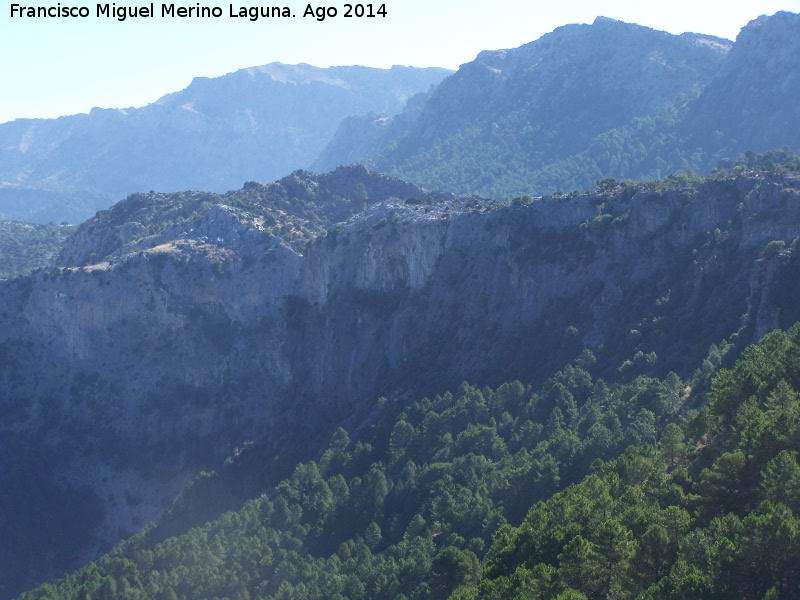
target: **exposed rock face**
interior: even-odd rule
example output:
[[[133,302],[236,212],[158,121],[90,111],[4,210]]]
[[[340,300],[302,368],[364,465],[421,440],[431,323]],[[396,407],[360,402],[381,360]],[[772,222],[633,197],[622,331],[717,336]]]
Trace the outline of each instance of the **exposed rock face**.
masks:
[[[445,69],[421,69],[396,66],[388,70],[355,66],[321,69],[314,66],[274,64],[245,69],[215,79],[197,78],[185,90],[165,96],[147,107],[124,109],[93,109],[91,113],[51,119],[21,119],[0,125],[0,217],[42,221],[81,221],[124,195],[153,189],[164,192],[193,189],[223,192],[251,179],[270,181],[310,164],[327,143],[344,117],[372,111],[395,114],[410,96],[425,90],[451,72]]]
[[[0,428],[18,446],[51,449],[48,475],[57,495],[80,495],[98,507],[91,515],[76,516],[87,535],[73,539],[69,557],[53,553],[53,569],[69,567],[80,551],[83,559],[154,517],[198,468],[214,464],[246,440],[263,439],[273,443],[306,440],[311,451],[338,423],[356,424],[373,409],[375,397],[435,392],[465,379],[490,384],[513,378],[533,381],[567,358],[564,331],[576,326],[585,345],[597,351],[600,369],[615,369],[638,353],[657,354],[656,372],[675,370],[682,376],[702,358],[702,348],[735,334],[745,344],[781,321],[780,291],[793,279],[782,265],[793,261],[795,249],[761,260],[766,243],[800,237],[800,181],[787,177],[753,176],[705,183],[696,195],[678,190],[619,189],[613,194],[589,193],[500,207],[481,201],[386,200],[332,228],[299,254],[265,231],[244,211],[215,203],[193,221],[123,245],[100,263],[43,272],[21,280],[0,282]],[[13,558],[14,535],[4,539],[0,555]],[[620,341],[634,328],[642,335],[637,343]]]
[[[218,230],[228,232],[227,246],[231,246],[231,234],[236,241],[245,230],[280,232],[285,241],[297,251],[332,224],[346,219],[370,205],[391,198],[429,197],[432,192],[411,184],[373,172],[360,165],[351,165],[320,175],[299,171],[270,184],[248,182],[240,189],[223,195],[201,192],[135,194],[83,223],[74,235],[64,243],[57,262],[58,266],[82,266],[94,263],[105,257],[123,255],[135,249],[145,249],[173,239],[186,238],[215,242]],[[228,215],[230,228],[217,223],[217,217]],[[207,212],[212,205],[236,206],[240,209],[220,208]],[[452,194],[432,193],[438,198],[453,198]]]

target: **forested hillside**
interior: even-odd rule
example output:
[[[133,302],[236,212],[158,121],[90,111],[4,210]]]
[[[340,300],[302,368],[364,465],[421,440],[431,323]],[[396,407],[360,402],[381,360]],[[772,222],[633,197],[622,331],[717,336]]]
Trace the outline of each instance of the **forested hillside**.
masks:
[[[165,224],[136,196],[78,232],[87,243],[120,234],[133,215],[154,232],[115,249],[99,263],[48,271],[2,284],[4,384],[19,400],[5,403],[7,450],[26,449],[19,464],[4,456],[3,486],[21,492],[3,496],[1,561],[17,590],[29,578],[49,578],[77,555],[96,557],[152,519],[156,523],[57,588],[48,585],[35,592],[43,597],[333,597],[445,597],[462,582],[481,592],[503,573],[489,568],[503,526],[519,527],[533,503],[549,498],[633,446],[672,443],[668,463],[685,467],[693,481],[733,442],[715,429],[719,392],[709,381],[752,341],[800,319],[795,299],[800,274],[798,157],[782,152],[745,156],[706,179],[687,172],[645,184],[604,180],[584,195],[503,202],[435,196],[380,202],[306,244],[302,257],[268,234],[249,213],[260,206],[213,204],[194,215],[199,198],[189,195],[149,198],[173,216],[185,209],[191,217]],[[324,180],[300,173],[273,189],[302,181],[336,204],[335,174]],[[552,589],[604,595],[607,590],[568,576]],[[406,185],[355,167],[365,189]],[[628,594],[659,584],[648,576],[624,582]],[[281,197],[244,190],[234,200]],[[44,365],[35,379],[25,374],[27,364]],[[163,510],[190,479],[194,479],[168,511]],[[702,406],[710,389],[713,408],[691,413]],[[40,490],[31,500],[21,490]]]
[[[592,378],[593,356],[586,350],[534,392],[517,382],[483,390],[465,383],[456,391],[398,408],[379,398],[382,413],[354,440],[340,428],[318,461],[299,464],[290,477],[273,486],[260,476],[258,463],[247,459],[250,448],[229,459],[228,476],[265,491],[240,508],[187,531],[179,524],[231,489],[219,475],[203,474],[187,489],[159,526],[148,528],[104,558],[54,586],[45,586],[20,598],[306,598],[446,598],[457,588],[452,599],[559,598],[794,598],[800,591],[798,513],[800,509],[800,395],[800,324],[786,333],[774,332],[746,351],[733,369],[721,371],[713,380],[710,403],[701,410],[686,411],[696,392],[673,373],[662,381],[641,376],[625,386]],[[579,483],[549,496],[590,473]]]
[[[413,98],[402,114],[392,118],[373,115],[347,119],[312,168],[321,170],[356,161],[416,183],[460,193],[499,197],[548,194],[584,189],[599,178],[660,179],[689,165],[694,171],[708,175],[720,160],[733,158],[748,150],[765,152],[787,145],[800,148],[800,117],[795,99],[800,90],[795,74],[800,67],[800,15],[784,12],[758,18],[742,29],[735,42],[688,32],[679,36],[601,17],[590,25],[567,25],[517,49],[482,52],[435,88],[425,99]]]
[[[774,331],[755,346],[748,348],[732,370],[723,370],[714,380],[709,404],[700,411],[691,413],[680,425],[667,425],[656,449],[653,445],[631,447],[619,459],[592,464],[592,474],[578,485],[533,506],[519,528],[505,526],[495,533],[493,544],[484,558],[482,579],[458,590],[452,599],[551,598],[735,598],[749,599],[796,598],[800,592],[800,468],[796,459],[800,448],[800,324],[785,333]]]
[[[28,274],[37,269],[54,265],[65,240],[75,231],[76,227],[65,224],[59,225],[52,223],[44,225],[14,221],[0,221],[0,279]]]

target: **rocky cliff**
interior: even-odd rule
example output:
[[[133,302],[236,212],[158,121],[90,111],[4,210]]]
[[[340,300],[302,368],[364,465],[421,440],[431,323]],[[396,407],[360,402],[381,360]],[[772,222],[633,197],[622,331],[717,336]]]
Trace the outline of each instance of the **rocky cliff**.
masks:
[[[432,192],[411,184],[370,171],[359,165],[351,165],[320,176],[301,170],[270,184],[247,182],[242,189],[223,194],[196,192],[135,194],[83,223],[63,245],[58,260],[59,266],[83,266],[107,257],[125,254],[135,249],[148,248],[173,239],[187,236],[200,240],[215,239],[215,228],[225,230],[229,244],[233,233],[218,225],[206,225],[212,215],[206,212],[212,205],[221,204],[236,212],[242,221],[235,229],[244,227],[279,236],[292,248],[300,253],[307,243],[325,231],[327,227],[362,211],[368,206],[392,197],[453,198],[452,194]]]
[[[764,253],[769,241],[790,242],[800,235],[800,181],[795,175],[754,174],[706,182],[699,186],[622,187],[568,196],[518,199],[508,203],[447,197],[400,197],[382,201],[330,228],[297,251],[266,230],[247,209],[215,202],[189,219],[148,236],[127,239],[91,265],[61,267],[0,284],[0,427],[9,441],[3,456],[6,477],[23,477],[13,461],[22,452],[25,470],[45,492],[32,504],[26,495],[8,494],[1,515],[3,579],[13,590],[74,566],[157,516],[198,469],[213,466],[249,439],[311,452],[340,422],[355,426],[378,408],[378,395],[400,401],[408,395],[439,391],[466,379],[486,385],[516,378],[534,382],[585,346],[597,353],[599,368],[628,374],[676,372],[686,378],[712,342],[747,343],[796,315],[791,296],[798,264],[797,245]],[[68,532],[42,517],[74,505]],[[42,532],[29,556],[17,548],[30,546],[31,531]],[[112,226],[101,218],[93,227]]]

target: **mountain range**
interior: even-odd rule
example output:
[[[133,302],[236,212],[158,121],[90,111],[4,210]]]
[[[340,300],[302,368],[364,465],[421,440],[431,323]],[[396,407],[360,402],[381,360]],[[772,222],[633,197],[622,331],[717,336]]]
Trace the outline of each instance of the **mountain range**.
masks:
[[[800,119],[793,99],[800,90],[798,52],[800,16],[784,12],[754,20],[742,29],[735,42],[698,34],[675,35],[601,17],[590,25],[567,25],[517,49],[483,52],[422,98],[414,98],[402,113],[394,117],[375,115],[347,118],[311,169],[323,171],[342,163],[357,162],[419,184],[461,193],[500,197],[582,189],[605,177],[639,180],[659,179],[686,166],[707,175],[721,159],[735,158],[745,151],[766,152],[786,145],[800,147]]]
[[[328,141],[344,117],[368,111],[399,112],[408,98],[427,89],[451,72],[445,69],[420,69],[396,66],[388,70],[354,66],[323,69],[304,64],[292,65],[273,63],[214,78],[196,77],[187,88],[139,109],[93,109],[90,113],[50,119],[19,119],[0,125],[0,218],[44,222],[50,221],[79,223],[128,194],[147,190],[172,191],[195,189],[222,192],[240,187],[247,180],[273,181],[311,163]]]
[[[790,99],[797,94],[799,16],[785,12],[754,20],[742,29],[735,42],[695,33],[675,35],[602,17],[590,25],[567,25],[517,49],[484,52],[454,73],[443,69],[335,67],[329,69],[274,63],[212,79],[196,78],[189,87],[140,109],[106,110],[56,119],[21,119],[0,125],[0,216],[8,219],[79,222],[131,192],[196,189],[224,192],[248,180],[270,181],[304,167],[321,173],[355,161],[425,187],[498,198],[582,189],[603,177],[656,180],[687,166],[706,174],[721,160],[735,158],[745,151],[765,152],[786,145],[800,147],[797,107]]]
[[[248,180],[270,181],[300,168],[323,172],[354,161],[425,187],[498,198],[583,189],[603,177],[656,180],[687,166],[707,175],[720,160],[736,158],[744,151],[764,152],[786,146],[800,147],[797,106],[791,100],[800,90],[797,60],[800,17],[785,11],[754,20],[742,29],[735,42],[701,34],[674,35],[600,16],[592,25],[567,25],[517,49],[482,52],[455,73],[442,69],[339,67],[321,69],[307,65],[272,64],[242,70],[216,79],[196,78],[189,87],[140,109],[106,110],[56,119],[21,119],[0,125],[0,217],[41,222],[82,221],[130,192],[196,189],[224,192]]]
[[[567,26],[516,50],[483,53],[425,93],[410,97],[402,113],[346,118],[314,168],[358,158],[402,178],[360,164],[294,171],[268,184],[249,173],[229,192],[210,184],[220,171],[200,169],[207,191],[137,191],[76,226],[2,224],[39,254],[0,287],[0,598],[159,598],[554,598],[794,598],[800,587],[800,522],[800,370],[800,308],[800,158],[788,148],[797,131],[793,101],[798,15],[780,13],[751,22],[733,42],[696,34],[676,36],[602,18],[591,25]],[[193,85],[135,115],[203,114],[228,132],[231,102],[243,107],[253,79],[283,91],[328,87],[316,79],[359,72],[272,65]],[[244,144],[203,143],[194,158],[245,168],[252,157]],[[104,153],[95,164],[107,182],[143,173]],[[442,72],[393,69],[404,77],[443,76]],[[15,121],[0,128],[17,135],[32,122]],[[101,179],[65,169],[82,186]],[[92,153],[109,130],[98,125]],[[150,145],[161,138],[131,129]],[[583,191],[542,193],[549,186]],[[216,89],[240,89],[219,100]],[[20,243],[0,246],[19,255]]]

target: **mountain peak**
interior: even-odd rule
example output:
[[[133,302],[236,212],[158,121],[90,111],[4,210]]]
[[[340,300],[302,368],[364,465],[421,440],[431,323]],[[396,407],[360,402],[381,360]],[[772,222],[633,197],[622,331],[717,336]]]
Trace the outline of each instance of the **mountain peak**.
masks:
[[[592,24],[593,27],[618,27],[633,28],[650,29],[650,28],[640,25],[600,15],[595,18]]]
[[[774,58],[798,56],[792,52],[797,46],[800,35],[800,15],[786,11],[780,11],[770,16],[762,15],[748,23],[739,33],[736,40],[733,56],[741,53],[762,52],[774,51],[780,53]]]
[[[410,180],[458,193],[506,196],[546,192],[588,185],[603,172],[596,168],[584,180],[559,183],[570,175],[543,174],[547,188],[532,182],[532,176],[541,166],[583,153],[594,138],[630,125],[634,119],[648,118],[668,104],[679,105],[705,86],[717,71],[730,45],[722,40],[677,35],[600,16],[591,24],[568,24],[515,49],[484,51],[432,90],[425,101],[410,108],[391,123],[373,118],[345,122],[314,166],[323,169],[362,158],[377,169],[392,172]],[[465,169],[433,168],[437,155],[446,156],[451,165],[471,163],[476,155],[486,156],[486,168],[473,171],[474,177],[466,176]],[[572,164],[561,173],[576,171]],[[496,156],[508,156],[508,160],[496,160]]]

